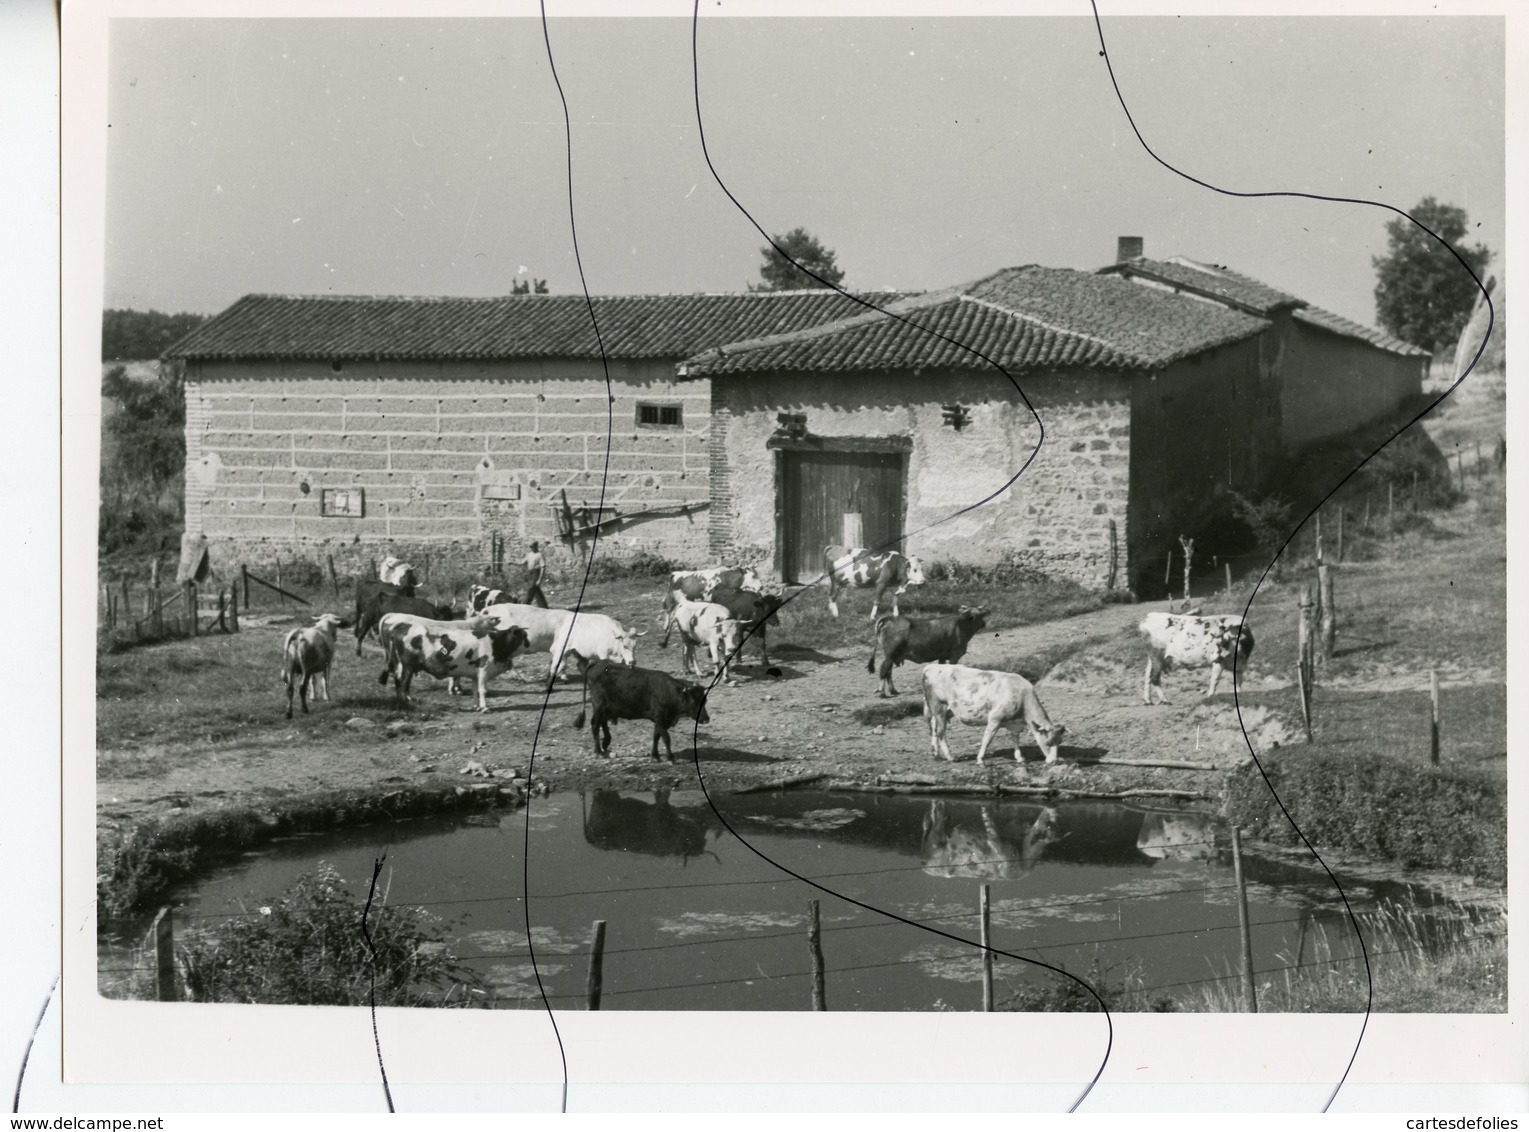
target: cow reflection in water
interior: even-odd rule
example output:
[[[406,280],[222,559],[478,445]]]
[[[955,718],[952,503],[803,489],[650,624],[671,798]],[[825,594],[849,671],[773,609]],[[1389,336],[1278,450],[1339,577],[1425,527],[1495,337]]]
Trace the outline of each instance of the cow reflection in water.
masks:
[[[1215,820],[1207,815],[1190,813],[1176,814],[1150,813],[1145,816],[1137,842],[1138,848],[1144,855],[1160,860],[1208,860],[1216,858],[1218,851],[1215,844]]]
[[[708,834],[723,832],[723,826],[710,808],[676,808],[669,803],[670,789],[655,789],[653,803],[625,796],[613,789],[597,789],[584,815],[583,825],[586,842],[603,850],[619,850],[653,856],[679,857],[685,865],[692,856],[709,855],[720,863],[720,858],[707,847]]]
[[[933,800],[924,819],[922,853],[925,874],[948,878],[1021,879],[1031,872],[1048,847],[1064,836],[1057,829],[1058,816],[1055,809],[1046,806],[1030,824],[1007,820],[1001,829],[995,805],[982,805],[978,815],[971,814],[971,807],[962,807],[960,813],[952,814],[943,801]]]

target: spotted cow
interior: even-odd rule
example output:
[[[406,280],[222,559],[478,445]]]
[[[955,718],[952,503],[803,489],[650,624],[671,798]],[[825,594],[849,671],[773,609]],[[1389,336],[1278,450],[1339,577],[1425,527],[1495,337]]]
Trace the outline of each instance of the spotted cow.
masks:
[[[383,617],[377,630],[385,650],[387,664],[378,681],[385,686],[389,675],[393,676],[398,700],[410,704],[409,690],[414,674],[422,671],[439,679],[476,677],[478,711],[487,713],[486,690],[489,681],[511,669],[514,655],[526,646],[527,632],[518,626],[500,630],[484,617],[467,622],[447,622],[391,612]]]
[[[1226,668],[1233,668],[1235,682],[1240,666],[1250,658],[1254,645],[1252,632],[1237,615],[1203,616],[1152,612],[1140,622],[1139,629],[1147,646],[1148,654],[1143,693],[1144,702],[1149,706],[1156,702],[1167,702],[1161,687],[1161,675],[1177,665],[1212,668],[1207,696],[1214,695],[1222,672]]]
[[[863,548],[849,548],[831,545],[825,548],[825,571],[829,578],[829,592],[828,607],[833,617],[839,617],[838,594],[841,589],[851,586],[859,588],[874,588],[876,592],[870,614],[872,620],[877,617],[887,591],[891,589],[892,615],[898,615],[897,598],[911,585],[923,585],[925,578],[921,564],[916,557],[904,555],[897,551],[871,552]]]
[[[980,765],[996,732],[1024,722],[1048,764],[1057,762],[1061,735],[1066,731],[1065,726],[1051,722],[1031,683],[1022,676],[1005,672],[979,669],[954,664],[932,663],[923,670],[924,714],[929,720],[931,743],[935,757],[953,761],[946,739],[946,723],[952,716],[966,725],[986,725],[975,761]],[[1016,741],[1015,760],[1021,761],[1019,745]]]

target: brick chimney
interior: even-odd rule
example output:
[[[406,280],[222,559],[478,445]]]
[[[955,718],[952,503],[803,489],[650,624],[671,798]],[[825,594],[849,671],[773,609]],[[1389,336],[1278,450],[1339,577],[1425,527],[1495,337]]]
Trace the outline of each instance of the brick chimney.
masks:
[[[1119,236],[1117,240],[1117,263],[1122,263],[1132,259],[1139,258],[1144,255],[1144,238],[1137,236]]]

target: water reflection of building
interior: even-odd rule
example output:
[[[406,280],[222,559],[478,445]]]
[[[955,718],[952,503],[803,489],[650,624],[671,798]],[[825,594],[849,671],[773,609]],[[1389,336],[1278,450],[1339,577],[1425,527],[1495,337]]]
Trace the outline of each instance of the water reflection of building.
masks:
[[[618,850],[653,856],[680,857],[682,862],[708,852],[708,835],[722,831],[723,826],[709,806],[680,808],[671,805],[669,788],[656,789],[651,803],[636,797],[625,797],[614,789],[596,789],[591,796],[584,796],[583,832],[587,843],[603,850]]]
[[[873,847],[923,858],[926,864],[961,869],[995,857],[1015,864],[1014,876],[1024,876],[1028,837],[1029,868],[1040,860],[1055,864],[1150,868],[1163,858],[1142,851],[1144,822],[1154,816],[1143,809],[1112,802],[1060,802],[1050,805],[1008,800],[989,801],[866,795],[829,795],[801,792],[730,797],[721,803],[730,823],[744,835],[767,826],[772,837],[811,838],[816,842]],[[858,817],[829,829],[795,829],[788,819],[824,807],[858,811]],[[957,871],[938,875],[977,876],[975,872]],[[938,860],[930,860],[931,848],[937,846]]]

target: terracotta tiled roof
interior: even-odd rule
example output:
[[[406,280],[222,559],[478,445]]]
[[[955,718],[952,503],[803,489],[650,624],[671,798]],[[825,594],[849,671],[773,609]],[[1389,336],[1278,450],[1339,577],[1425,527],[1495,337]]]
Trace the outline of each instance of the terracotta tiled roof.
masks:
[[[1304,301],[1225,267],[1200,263],[1185,257],[1174,257],[1166,262],[1139,257],[1100,269],[1100,274],[1115,274],[1148,280],[1184,289],[1226,303],[1252,314],[1268,315],[1279,309],[1305,306]]]
[[[1268,327],[1267,321],[1215,305],[1088,272],[1030,266],[1006,269],[974,283],[882,305],[908,322],[874,312],[805,330],[724,345],[686,359],[681,371],[690,376],[787,371],[835,372],[936,367],[991,370],[989,363],[969,351],[977,350],[1009,371],[1061,368],[1156,369],[1198,352],[1250,337]]]
[[[583,295],[531,295],[489,298],[248,295],[167,349],[165,357],[210,360],[307,359],[430,359],[599,358],[600,350]],[[606,355],[613,358],[676,360],[721,342],[791,331],[849,315],[866,308],[830,290],[789,292],[595,297],[593,303]],[[905,297],[905,293],[880,292],[866,296],[879,305]]]
[[[1429,352],[1383,332],[1352,321],[1320,308],[1306,306],[1293,312],[1293,318],[1341,335],[1361,339],[1383,350],[1408,356],[1421,358],[1430,357]]]
[[[1296,319],[1344,336],[1360,339],[1383,350],[1408,356],[1428,356],[1426,351],[1387,334],[1319,308],[1250,277],[1221,266],[1204,264],[1185,257],[1173,257],[1165,262],[1138,257],[1100,269],[1100,274],[1111,274],[1169,285],[1219,301],[1250,313],[1267,316],[1287,308]]]

